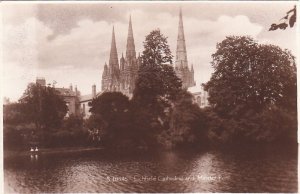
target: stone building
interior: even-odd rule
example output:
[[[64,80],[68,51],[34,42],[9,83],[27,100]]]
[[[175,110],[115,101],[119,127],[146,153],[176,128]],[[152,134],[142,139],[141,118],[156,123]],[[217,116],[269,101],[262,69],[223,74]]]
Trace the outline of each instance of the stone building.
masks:
[[[74,91],[72,86],[72,85],[68,88],[55,88],[55,90],[59,92],[59,93],[63,98],[64,102],[65,101],[68,108],[68,111],[66,117],[67,117],[72,114],[73,115],[79,115],[80,113],[79,106],[80,108],[79,98],[80,94],[76,87],[76,85]]]
[[[91,103],[93,99],[99,96],[103,93],[103,91],[99,92],[96,91],[96,85],[94,85],[96,84],[92,85],[92,93],[87,95],[84,95],[80,96],[80,101],[79,99],[80,105],[80,109],[81,113],[84,118],[88,118],[91,114],[89,111],[90,107],[90,103]]]
[[[108,66],[105,62],[102,78],[102,91],[119,91],[128,96],[132,95],[135,85],[135,81],[137,77],[139,66],[142,58],[136,56],[135,46],[132,25],[131,18],[130,16],[129,23],[127,41],[126,50],[126,54],[124,58],[123,53],[120,59],[120,63],[119,63],[115,37],[114,27],[112,33],[112,40],[111,45],[110,56]]]
[[[193,94],[194,98],[194,103],[198,104],[200,108],[203,108],[209,106],[208,97],[208,92],[206,91],[204,91],[203,87],[200,85],[196,85],[192,87],[190,87],[189,86],[188,91]]]

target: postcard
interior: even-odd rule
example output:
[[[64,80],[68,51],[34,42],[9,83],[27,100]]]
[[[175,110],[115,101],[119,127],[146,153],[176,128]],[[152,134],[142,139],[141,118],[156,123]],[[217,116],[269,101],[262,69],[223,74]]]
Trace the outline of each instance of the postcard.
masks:
[[[296,12],[300,2],[294,1],[122,1],[99,1],[5,2],[1,3],[1,40],[3,123],[3,193],[202,193],[206,192],[229,193],[257,192],[280,193],[298,192],[297,81],[297,65],[299,61],[299,23]]]

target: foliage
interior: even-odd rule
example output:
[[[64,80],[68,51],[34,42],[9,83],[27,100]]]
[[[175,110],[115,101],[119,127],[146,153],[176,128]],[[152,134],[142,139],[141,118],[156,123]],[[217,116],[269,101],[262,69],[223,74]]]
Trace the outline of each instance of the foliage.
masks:
[[[78,115],[70,114],[66,119],[65,117],[63,124],[63,128],[68,128],[66,129],[73,128],[81,128],[83,125],[83,117],[82,115]]]
[[[96,144],[100,144],[102,140],[103,137],[105,136],[108,129],[108,124],[103,118],[100,114],[93,114],[86,120],[85,125],[88,129],[89,135],[89,139]]]
[[[144,49],[142,57],[142,64],[139,69],[137,81],[131,102],[131,113],[133,118],[133,127],[140,142],[152,147],[157,145],[157,138],[162,131],[167,129],[168,121],[166,110],[171,106],[177,95],[181,90],[181,81],[176,75],[172,65],[172,56],[167,42],[167,38],[162,35],[159,30],[153,30],[146,38],[144,45]]]
[[[121,116],[126,112],[128,111],[129,105],[129,101],[128,97],[124,95],[120,92],[105,92],[100,96],[94,99],[91,103],[91,107],[90,112],[94,114],[100,114],[103,118],[104,120],[108,121],[112,121]]]
[[[37,129],[44,129],[54,127],[59,127],[63,119],[67,112],[67,108],[66,104],[62,98],[54,88],[50,87],[44,87],[38,84],[37,85],[29,85],[24,94],[25,98],[21,101],[24,105],[23,114],[27,116],[28,121],[35,123]]]
[[[31,138],[31,131],[34,130],[34,126],[30,124],[20,123],[9,123],[5,122],[4,124],[3,122],[3,145],[5,150],[10,149],[23,149],[28,147],[29,145],[29,141]]]
[[[144,43],[144,49],[142,57],[143,61],[142,65],[140,67],[137,80],[135,89],[133,93],[133,100],[135,103],[139,103],[144,106],[160,107],[164,104],[170,104],[170,101],[174,99],[176,95],[181,89],[181,80],[177,77],[172,65],[172,56],[169,47],[167,43],[167,38],[162,35],[159,30],[153,30],[150,34],[146,36],[146,40]]]
[[[167,42],[167,37],[166,37],[162,34],[161,33],[159,29],[155,30],[153,30],[150,34],[146,36],[146,38],[144,42],[144,50],[142,56],[142,65],[155,65],[168,64],[172,64],[172,55]]]
[[[169,129],[163,133],[160,138],[160,142],[166,146],[170,148],[175,147],[180,147],[190,145],[207,145],[207,127],[205,121],[206,121],[206,117],[203,112],[198,105],[193,102],[193,95],[186,91],[181,91],[177,96],[172,107],[169,111]]]
[[[256,112],[260,112],[270,105],[275,105],[281,108],[291,110],[296,108],[296,69],[294,57],[289,51],[284,51],[278,47],[273,45],[263,45],[259,44],[249,37],[240,37],[230,36],[217,45],[217,51],[212,55],[213,59],[212,65],[215,70],[209,82],[205,83],[205,88],[209,93],[209,102],[220,115],[230,117],[238,117],[246,113],[247,110],[252,109]]]
[[[134,101],[135,100],[141,101],[142,103],[151,104],[156,103],[158,99],[165,103],[169,100],[173,100],[175,96],[180,90],[182,85],[180,79],[176,75],[174,70],[172,66],[172,55],[169,46],[167,42],[167,38],[162,34],[161,34],[159,29],[150,32],[146,37],[144,44],[144,50],[142,56],[142,65],[140,66],[133,97]]]
[[[91,103],[91,107],[90,112],[92,112],[92,115],[88,122],[88,126],[90,127],[91,133],[97,136],[97,138],[100,136],[104,136],[103,138],[105,142],[103,143],[111,143],[113,146],[113,142],[117,142],[125,138],[125,139],[132,134],[130,130],[131,128],[130,113],[129,111],[130,105],[128,97],[119,92],[106,92],[94,99]]]
[[[204,85],[209,94],[209,101],[212,108],[206,114],[208,119],[207,122],[209,130],[208,135],[211,142],[224,145],[236,144],[247,144],[251,145],[259,143],[284,142],[288,142],[295,143],[297,127],[297,95],[295,58],[290,52],[273,45],[267,45],[259,44],[249,37],[238,37],[232,36],[227,38],[217,45],[217,51],[212,55],[213,59],[212,65],[215,70],[209,82]]]
[[[23,106],[23,104],[19,103],[13,103],[11,104],[3,105],[3,123],[8,124],[18,124],[26,122],[26,118],[24,114],[22,114]]]
[[[32,84],[28,86],[20,103],[10,104],[4,106],[4,139],[5,149],[21,149],[28,150],[33,145],[37,145],[40,147],[50,147],[73,146],[88,145],[88,131],[83,125],[83,120],[82,116],[70,115],[66,118],[63,117],[66,115],[67,109],[66,104],[60,95],[56,91],[54,88]]]
[[[207,122],[209,131],[208,132],[208,137],[211,142],[216,145],[228,146],[233,145],[248,145],[273,143],[294,144],[297,142],[297,119],[296,115],[286,111],[278,108],[278,107],[273,106],[268,108],[259,113],[256,113],[250,110],[248,111],[246,115],[238,119],[228,118],[221,118],[215,113],[210,109],[207,113],[208,118]]]
[[[285,30],[288,26],[287,22],[288,23],[289,23],[290,28],[292,28],[296,22],[296,4],[293,9],[289,10],[284,17],[280,19],[280,21],[282,20],[284,21],[278,24],[274,23],[273,23],[269,29],[269,31],[273,31],[278,29],[282,29]],[[290,15],[291,13],[291,17]]]
[[[133,100],[138,101],[143,104],[151,105],[151,106],[160,102],[166,104],[175,99],[177,93],[180,92],[182,85],[180,79],[176,76],[175,72],[172,67],[168,65],[146,66],[142,65],[140,68],[135,88],[133,95]]]
[[[64,147],[83,146],[90,145],[89,135],[88,130],[82,127],[78,128],[62,128],[52,129],[49,131],[45,131],[43,135],[44,136],[39,135],[44,138],[42,139],[43,147],[49,147],[47,148],[56,147]]]

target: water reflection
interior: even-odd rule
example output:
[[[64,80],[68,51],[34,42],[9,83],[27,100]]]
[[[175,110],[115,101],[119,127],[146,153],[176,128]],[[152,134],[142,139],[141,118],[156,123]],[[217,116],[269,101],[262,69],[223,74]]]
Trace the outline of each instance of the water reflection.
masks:
[[[253,155],[248,153],[226,153],[211,151],[209,152],[199,153],[166,152],[159,154],[143,154],[131,156],[114,156],[109,153],[96,152],[87,154],[35,155],[29,157],[19,157],[4,159],[5,190],[7,192],[106,192],[297,192],[297,156],[294,154],[278,153]]]

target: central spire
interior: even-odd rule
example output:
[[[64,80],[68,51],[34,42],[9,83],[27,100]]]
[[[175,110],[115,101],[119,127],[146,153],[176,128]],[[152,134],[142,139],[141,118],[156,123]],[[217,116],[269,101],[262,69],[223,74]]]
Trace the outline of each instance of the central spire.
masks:
[[[178,35],[177,42],[176,59],[175,63],[175,67],[186,67],[188,66],[187,57],[186,46],[185,42],[184,29],[182,17],[182,12],[180,8],[179,19]]]
[[[129,20],[128,34],[127,41],[126,54],[126,58],[129,59],[135,58],[136,56],[135,46],[134,41],[133,32],[131,18],[131,14]]]
[[[118,57],[116,45],[115,36],[114,28],[113,26],[112,35],[111,48],[110,52],[109,67],[112,71],[118,70],[119,68]]]

